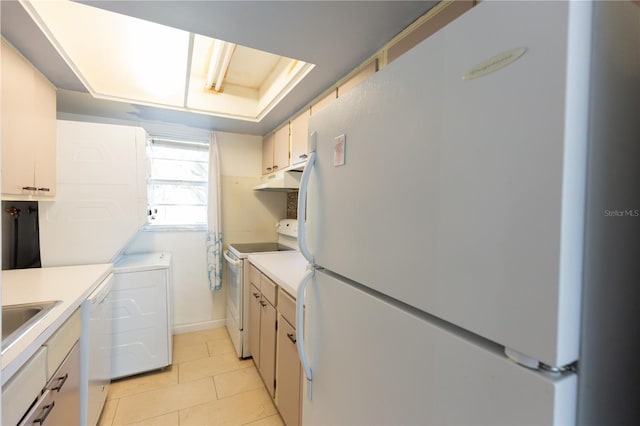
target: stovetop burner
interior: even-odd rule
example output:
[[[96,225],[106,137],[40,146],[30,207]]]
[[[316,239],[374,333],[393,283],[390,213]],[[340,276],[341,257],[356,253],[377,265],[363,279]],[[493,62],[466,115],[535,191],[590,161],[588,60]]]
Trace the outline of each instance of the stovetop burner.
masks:
[[[230,250],[232,248],[240,254],[244,254],[266,252],[284,251],[288,251],[295,250],[292,248],[276,242],[258,242],[256,243],[246,243],[230,244],[229,246]]]

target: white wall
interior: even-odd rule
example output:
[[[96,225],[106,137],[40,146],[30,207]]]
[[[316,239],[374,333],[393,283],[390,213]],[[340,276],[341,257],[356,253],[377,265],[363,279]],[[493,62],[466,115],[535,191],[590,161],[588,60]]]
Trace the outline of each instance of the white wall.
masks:
[[[223,240],[225,247],[230,242],[271,241],[276,239],[275,226],[276,221],[286,216],[286,193],[269,193],[252,191],[252,187],[260,183],[261,157],[261,137],[218,132],[217,137],[219,145],[221,168],[221,200]],[[175,232],[141,231],[124,250],[128,254],[155,251],[164,251],[172,253],[174,305],[174,324],[176,333],[180,333],[224,325],[225,311],[225,283],[222,291],[211,291],[208,284],[206,258],[206,233],[190,231]]]
[[[222,224],[224,248],[230,242],[274,241],[276,237],[275,226],[276,221],[286,216],[286,193],[252,191],[252,187],[261,182],[262,137],[219,132],[217,136],[220,152],[221,174]],[[210,291],[207,275],[206,254],[206,233],[192,231],[166,232],[139,231],[122,251],[127,254],[163,251],[172,253],[174,320],[174,330],[178,333],[225,325],[225,282],[220,292]],[[144,127],[151,126],[154,130],[178,135],[206,137],[207,133],[204,129],[194,129],[184,126],[154,122],[114,120],[101,117],[59,113],[58,119],[127,125]]]

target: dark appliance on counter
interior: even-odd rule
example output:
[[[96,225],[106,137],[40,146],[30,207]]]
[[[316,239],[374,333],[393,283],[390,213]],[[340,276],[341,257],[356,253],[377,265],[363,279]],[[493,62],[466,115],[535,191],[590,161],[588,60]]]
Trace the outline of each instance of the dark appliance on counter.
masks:
[[[38,203],[35,201],[2,201],[2,270],[14,269],[37,268],[41,266],[39,234]]]

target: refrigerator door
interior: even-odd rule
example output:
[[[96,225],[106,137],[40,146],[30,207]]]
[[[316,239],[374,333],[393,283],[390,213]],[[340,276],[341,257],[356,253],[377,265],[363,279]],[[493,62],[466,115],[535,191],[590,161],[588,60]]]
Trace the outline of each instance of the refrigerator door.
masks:
[[[580,289],[582,260],[586,140],[587,90],[590,7],[588,2],[483,2],[309,119],[309,133],[317,132],[317,159],[310,175],[307,213],[308,245],[318,265],[552,366],[569,364],[578,358]],[[479,78],[463,79],[472,70],[482,69],[488,59],[506,52],[521,52],[525,53],[507,66]]]
[[[577,379],[574,374],[554,377],[527,369],[508,360],[497,347],[481,339],[437,325],[424,315],[409,312],[373,296],[328,274],[318,271],[307,291],[305,319],[313,377],[313,388],[310,400],[306,384],[303,394],[303,424],[332,425],[344,424],[381,425],[468,425],[575,424],[575,408]]]

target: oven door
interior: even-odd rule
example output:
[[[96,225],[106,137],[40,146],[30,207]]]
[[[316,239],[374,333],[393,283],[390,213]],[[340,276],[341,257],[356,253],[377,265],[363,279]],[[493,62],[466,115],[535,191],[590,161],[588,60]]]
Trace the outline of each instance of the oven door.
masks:
[[[242,356],[242,341],[243,317],[242,313],[243,293],[243,260],[238,258],[228,251],[224,251],[224,256],[228,271],[228,287],[226,293],[226,324],[229,334],[239,356]]]

